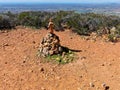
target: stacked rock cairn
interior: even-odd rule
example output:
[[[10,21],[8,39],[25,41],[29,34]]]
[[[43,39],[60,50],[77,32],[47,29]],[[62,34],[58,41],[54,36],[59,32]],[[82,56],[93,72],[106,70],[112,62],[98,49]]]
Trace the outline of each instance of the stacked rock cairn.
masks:
[[[58,36],[52,33],[47,33],[47,34],[42,40],[40,44],[39,50],[40,56],[41,56],[45,57],[51,55],[49,56],[56,54],[61,54],[62,52],[62,46],[60,44],[60,40]]]

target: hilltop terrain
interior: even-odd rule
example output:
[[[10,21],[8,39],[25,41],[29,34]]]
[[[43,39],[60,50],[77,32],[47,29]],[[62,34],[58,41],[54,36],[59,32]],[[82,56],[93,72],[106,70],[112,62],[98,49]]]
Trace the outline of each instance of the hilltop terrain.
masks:
[[[74,52],[77,56],[75,60],[71,63],[63,65],[53,64],[55,63],[47,63],[42,61],[45,61],[41,58],[37,57],[37,53],[39,46],[40,42],[44,36],[45,36],[48,31],[44,29],[40,30],[35,30],[28,28],[27,28],[20,27],[15,30],[7,31],[1,31],[0,34],[0,90],[119,90],[120,88],[120,53],[119,55],[120,49],[120,42],[114,43],[109,42],[105,42],[101,39],[96,41],[83,39],[82,36],[76,35],[78,34],[73,33],[69,30],[67,30],[63,32],[55,32],[55,34],[59,36],[61,43],[61,45],[68,47],[69,49],[80,50],[82,51],[80,52]],[[109,89],[104,89],[103,87],[108,85]]]

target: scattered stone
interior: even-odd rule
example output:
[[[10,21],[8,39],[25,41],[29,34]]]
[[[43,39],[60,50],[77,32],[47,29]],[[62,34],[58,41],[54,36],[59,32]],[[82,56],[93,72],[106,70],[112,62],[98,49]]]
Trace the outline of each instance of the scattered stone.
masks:
[[[63,58],[65,56],[65,52],[63,52],[62,55]]]
[[[3,46],[3,47],[8,46],[10,45],[8,43],[4,43]]]
[[[83,76],[80,76],[81,79]]]
[[[23,63],[26,63],[26,61],[23,61]]]
[[[43,87],[41,87],[41,90],[47,90]]]
[[[105,90],[109,90],[109,86],[106,85],[106,83],[103,83],[102,86],[104,89]]]
[[[85,60],[87,58],[83,56],[82,58],[81,56],[81,60]]]
[[[43,72],[44,70],[44,68],[41,68],[40,71]]]
[[[62,78],[58,76],[58,77],[55,78],[58,80],[60,80]]]
[[[33,72],[33,70],[29,69],[31,70],[28,70],[29,73]]]
[[[87,49],[91,48],[90,47],[90,46],[91,45],[87,46]]]
[[[109,86],[107,86],[106,85],[105,90],[109,90]]]
[[[32,43],[35,44],[37,42],[33,41]]]
[[[106,85],[106,83],[102,83],[102,85],[100,86],[105,87]]]
[[[60,54],[62,51],[62,46],[60,45],[60,41],[58,36],[52,33],[48,33],[42,40],[40,44],[39,52],[41,56],[45,57],[51,55],[56,54]]]
[[[100,65],[103,66],[105,66],[105,64]]]
[[[70,39],[73,39],[71,36]]]
[[[56,83],[55,86],[56,87],[58,87],[60,85]]]
[[[53,72],[54,71],[54,67],[53,69],[52,67],[50,71]]]
[[[110,77],[115,77],[113,75]]]
[[[108,65],[111,66],[113,64],[109,63]]]
[[[34,47],[33,45],[33,49],[36,49],[35,45]]]
[[[23,81],[23,79],[20,80]]]
[[[83,90],[80,88],[76,89],[79,90]]]
[[[25,33],[20,33],[20,36],[24,36]]]
[[[4,63],[7,64],[7,62]]]
[[[96,87],[96,90],[99,90],[100,88],[101,87]]]
[[[88,37],[84,39],[87,41],[91,39]]]
[[[5,30],[4,33],[9,33],[8,32],[8,30]],[[7,35],[8,35],[9,34],[7,34]]]
[[[115,43],[113,42],[111,42],[111,45],[115,45]]]
[[[115,59],[112,59],[112,61],[115,61]]]
[[[95,86],[91,81],[89,85],[91,86],[89,87],[94,87]]]

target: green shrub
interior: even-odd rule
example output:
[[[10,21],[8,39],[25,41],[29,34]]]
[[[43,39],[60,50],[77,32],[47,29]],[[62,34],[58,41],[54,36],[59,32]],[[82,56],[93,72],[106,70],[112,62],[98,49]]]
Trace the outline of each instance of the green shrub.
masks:
[[[110,34],[108,36],[108,40],[112,42],[117,42],[117,38],[116,35]]]
[[[90,13],[79,14],[74,12],[75,11],[64,11],[52,12],[36,11],[37,12],[33,11],[29,11],[27,12],[22,12],[17,14],[13,14],[10,12],[2,14],[2,16],[6,16],[9,17],[9,21],[6,22],[13,21],[14,21],[14,25],[20,25],[32,27],[39,28],[43,27],[47,28],[48,22],[50,17],[51,18],[52,18],[55,25],[55,30],[62,30],[60,29],[64,30],[64,27],[62,25],[64,24],[73,31],[81,35],[81,34],[84,35],[88,35],[92,32],[98,32],[96,31],[103,27],[111,28],[112,27],[116,27],[120,28],[118,27],[120,24],[120,17],[114,16],[108,16],[100,14]],[[0,21],[0,25],[1,24],[5,27],[6,27],[5,23],[4,25],[5,20],[2,21],[0,16],[1,23]],[[1,28],[2,30],[2,25]],[[118,30],[120,31],[119,28]],[[7,26],[8,24],[9,24],[8,22]]]

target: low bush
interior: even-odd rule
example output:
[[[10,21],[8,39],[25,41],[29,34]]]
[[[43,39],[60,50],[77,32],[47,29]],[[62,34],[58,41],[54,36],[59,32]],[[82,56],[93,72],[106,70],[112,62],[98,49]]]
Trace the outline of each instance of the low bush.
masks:
[[[40,28],[45,27],[47,29],[48,22],[50,18],[52,18],[55,25],[55,30],[59,31],[62,30],[62,31],[66,29],[71,29],[72,31],[77,33],[81,35],[90,35],[91,32],[97,32],[97,30],[101,30],[101,28],[107,28],[118,27],[120,24],[120,17],[114,16],[108,16],[100,14],[89,13],[81,14],[76,13],[73,11],[66,11],[50,12],[39,11],[33,12],[34,11],[30,11],[26,12],[22,12],[17,14],[13,14],[9,12],[7,13],[1,14],[2,18],[0,16],[0,25],[1,23],[0,29],[12,28],[17,25],[29,26],[30,27]],[[5,18],[2,17],[5,16]],[[7,17],[9,18],[6,18]]]
[[[117,42],[118,40],[117,36],[112,34],[109,34],[108,36],[108,40],[112,42]]]

